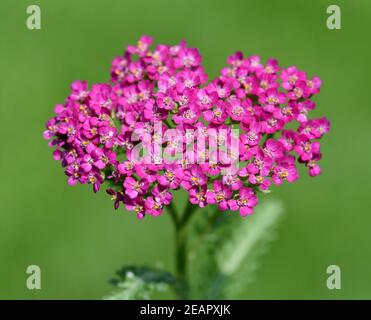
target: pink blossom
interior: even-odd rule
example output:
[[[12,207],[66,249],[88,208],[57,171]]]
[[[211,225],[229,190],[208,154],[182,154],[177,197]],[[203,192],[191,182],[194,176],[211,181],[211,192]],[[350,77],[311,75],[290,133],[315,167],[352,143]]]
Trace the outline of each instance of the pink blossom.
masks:
[[[232,199],[228,200],[228,204],[230,209],[234,211],[239,210],[240,210],[240,215],[243,216],[249,215],[253,213],[253,209],[258,203],[258,199],[255,194],[251,188],[243,187],[240,191],[237,199]]]
[[[208,204],[217,204],[219,209],[222,211],[224,211],[228,209],[228,201],[232,196],[232,192],[231,188],[223,184],[223,182],[219,181],[214,181],[213,184],[213,189],[209,190],[206,194],[206,200]]]
[[[53,158],[61,163],[69,185],[90,184],[96,193],[104,183],[110,184],[106,191],[111,196],[115,210],[122,203],[127,210],[134,211],[140,220],[147,215],[158,216],[173,200],[173,191],[185,189],[191,203],[200,207],[215,205],[222,211],[228,210],[239,211],[242,216],[250,215],[258,202],[257,193],[287,182],[295,182],[299,177],[297,168],[301,165],[307,166],[310,177],[322,173],[319,163],[322,157],[319,140],[331,129],[328,118],[311,118],[311,112],[316,106],[312,99],[320,90],[322,83],[318,76],[310,77],[295,66],[282,69],[277,60],[270,58],[265,62],[257,55],[246,57],[239,51],[227,58],[227,66],[222,69],[219,76],[208,82],[199,49],[188,47],[184,40],[175,45],[159,44],[151,51],[153,39],[148,36],[142,36],[136,45],[129,45],[124,53],[113,60],[110,71],[111,83],[94,84],[89,87],[87,81],[74,81],[71,86],[71,91],[64,104],[57,104],[54,109],[55,116],[47,122],[43,135],[53,149]],[[233,140],[233,129],[239,129],[236,151],[225,149]],[[159,131],[154,127],[156,122],[161,122]]]

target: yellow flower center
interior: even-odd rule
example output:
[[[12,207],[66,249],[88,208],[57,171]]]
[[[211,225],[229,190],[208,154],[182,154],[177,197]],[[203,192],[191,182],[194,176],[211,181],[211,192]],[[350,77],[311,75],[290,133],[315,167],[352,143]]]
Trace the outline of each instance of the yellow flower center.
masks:
[[[194,184],[198,184],[200,180],[198,177],[192,177],[191,180]]]
[[[269,104],[278,104],[279,101],[278,98],[270,96],[269,96],[267,100]]]
[[[288,171],[285,169],[283,168],[278,172],[278,176],[282,179],[286,179],[288,176]]]

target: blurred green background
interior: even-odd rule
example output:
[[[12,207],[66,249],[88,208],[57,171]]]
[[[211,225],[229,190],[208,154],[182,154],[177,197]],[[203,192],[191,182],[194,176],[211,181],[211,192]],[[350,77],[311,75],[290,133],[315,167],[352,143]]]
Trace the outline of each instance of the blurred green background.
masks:
[[[55,0],[42,1],[2,0],[0,6],[0,121],[1,142],[0,155],[0,299],[99,299],[111,289],[107,281],[117,269],[126,264],[158,265],[173,271],[173,229],[168,215],[138,221],[135,216],[122,210],[115,211],[104,191],[94,195],[89,187],[69,187],[59,163],[52,160],[51,151],[42,137],[45,121],[52,116],[54,104],[63,102],[69,91],[69,84],[76,79],[86,79],[89,83],[108,81],[111,60],[122,52],[126,45],[135,43],[142,34],[151,34],[157,43],[174,44],[185,38],[190,46],[200,48],[207,71],[213,78],[224,64],[227,56],[237,50],[250,54],[260,54],[263,58],[276,57],[283,66],[295,65],[313,75],[319,75],[325,84],[315,101],[319,104],[314,116],[326,116],[332,121],[332,130],[323,140],[323,175],[313,180],[304,173],[297,183],[274,189],[272,196],[283,200],[287,210],[278,231],[279,237],[263,260],[254,283],[247,288],[243,298],[352,299],[371,299],[371,212],[369,208],[371,147],[370,62],[371,3],[365,0],[343,1],[235,1],[181,1]],[[25,285],[27,265],[38,264],[42,271],[42,290],[28,290]],[[326,26],[326,7],[331,4],[338,4],[342,11],[342,30],[328,30]],[[328,290],[326,286],[326,267],[332,264],[340,265],[342,272],[342,290]],[[26,29],[26,6],[37,3],[41,8],[42,30]]]

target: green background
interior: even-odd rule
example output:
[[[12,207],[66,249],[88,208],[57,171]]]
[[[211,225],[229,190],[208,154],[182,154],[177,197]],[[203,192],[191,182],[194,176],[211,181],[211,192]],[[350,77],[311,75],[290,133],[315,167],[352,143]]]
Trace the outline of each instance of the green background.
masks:
[[[0,299],[99,299],[111,289],[107,281],[119,267],[125,264],[159,265],[172,271],[173,229],[168,215],[138,221],[135,216],[122,210],[115,211],[104,191],[94,195],[88,186],[69,187],[59,163],[52,160],[51,151],[42,137],[45,121],[52,116],[54,104],[64,101],[72,81],[83,78],[91,83],[109,81],[108,72],[112,58],[122,53],[125,46],[134,43],[143,34],[151,34],[157,43],[175,44],[184,37],[192,47],[200,48],[207,71],[213,78],[225,63],[226,57],[237,50],[252,54],[277,58],[283,66],[295,65],[313,75],[319,75],[325,84],[315,101],[319,104],[314,116],[326,116],[332,121],[332,130],[323,140],[323,174],[315,180],[304,174],[297,183],[275,188],[272,196],[283,200],[286,207],[285,216],[279,228],[279,237],[264,257],[254,283],[247,288],[243,298],[356,299],[371,298],[371,211],[369,207],[371,146],[370,63],[371,3],[367,1],[234,1],[170,1],[58,0],[40,1],[2,0],[0,4],[0,130],[1,134],[0,161]],[[25,285],[27,265],[38,264],[42,271],[42,290],[28,290]],[[342,30],[328,30],[326,26],[326,7],[337,3],[342,9]],[[328,290],[326,286],[326,267],[333,264],[340,265],[342,272],[342,290]],[[41,5],[42,30],[27,30],[26,25],[26,7],[31,4]]]

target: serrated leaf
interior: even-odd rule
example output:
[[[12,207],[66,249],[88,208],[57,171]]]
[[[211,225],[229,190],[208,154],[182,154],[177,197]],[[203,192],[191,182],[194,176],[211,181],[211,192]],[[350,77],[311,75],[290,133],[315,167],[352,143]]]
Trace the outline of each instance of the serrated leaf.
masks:
[[[175,284],[175,278],[168,272],[148,267],[126,266],[116,272],[118,278],[111,279],[110,282],[117,288],[112,293],[102,298],[105,300],[149,300],[155,292],[163,292],[168,290],[171,286]]]
[[[267,250],[269,242],[273,241],[275,233],[274,231],[279,221],[283,211],[282,203],[274,200],[267,200],[258,206],[254,215],[244,219],[235,215],[231,216],[227,216],[222,213],[217,213],[221,215],[210,224],[207,234],[199,233],[194,233],[203,239],[191,258],[191,297],[199,299],[212,299],[235,298],[245,291],[248,284],[252,282],[254,274],[258,267],[258,261],[260,256]]]

